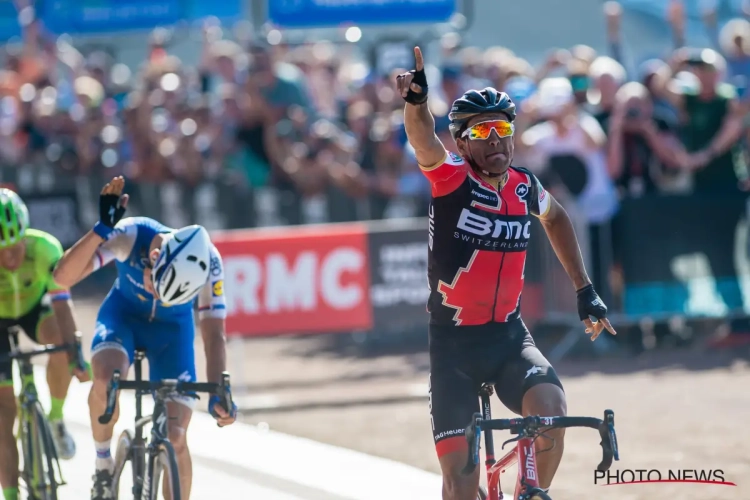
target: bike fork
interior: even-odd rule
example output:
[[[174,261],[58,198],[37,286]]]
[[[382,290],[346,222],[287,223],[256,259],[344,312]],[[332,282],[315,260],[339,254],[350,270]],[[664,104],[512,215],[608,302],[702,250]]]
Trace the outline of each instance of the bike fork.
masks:
[[[135,500],[147,500],[142,495],[148,492],[144,492],[144,481],[146,481],[145,445],[143,441],[136,438],[131,448],[131,463],[133,474],[133,481],[132,492]]]

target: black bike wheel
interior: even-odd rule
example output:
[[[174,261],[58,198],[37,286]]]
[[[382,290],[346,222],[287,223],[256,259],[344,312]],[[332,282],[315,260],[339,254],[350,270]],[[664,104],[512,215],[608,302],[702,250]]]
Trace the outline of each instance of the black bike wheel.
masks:
[[[120,493],[120,481],[127,462],[131,462],[133,481],[133,487],[135,487],[136,483],[138,477],[143,477],[142,471],[137,471],[135,462],[131,458],[131,453],[133,440],[133,436],[131,430],[124,430],[118,439],[114,459],[115,463],[113,475],[113,484],[114,500],[118,500],[121,496]],[[127,492],[123,491],[122,499],[128,498]],[[134,488],[133,489],[133,494],[135,498]]]
[[[51,430],[45,416],[41,405],[37,402],[32,408],[34,424],[31,431],[36,433],[36,437],[32,440],[39,442],[34,446],[39,452],[34,463],[38,473],[37,495],[40,500],[58,500],[58,494],[57,490],[59,486],[56,473],[57,458],[57,451],[52,436]]]
[[[34,498],[32,487],[34,480],[34,464],[35,458],[33,438],[34,436],[31,421],[25,413],[19,411],[19,437],[22,447],[23,468],[21,472],[21,478],[26,487],[28,496],[30,500]]]
[[[529,500],[552,500],[552,498],[545,492],[539,489],[535,488],[528,493],[528,496]]]
[[[159,445],[157,455],[153,457],[153,461],[151,469],[151,480],[149,481],[151,486],[149,500],[158,500],[158,495],[162,480],[162,475],[165,479],[165,482],[169,487],[171,491],[171,500],[181,500],[180,482],[175,452],[171,444],[167,440]]]

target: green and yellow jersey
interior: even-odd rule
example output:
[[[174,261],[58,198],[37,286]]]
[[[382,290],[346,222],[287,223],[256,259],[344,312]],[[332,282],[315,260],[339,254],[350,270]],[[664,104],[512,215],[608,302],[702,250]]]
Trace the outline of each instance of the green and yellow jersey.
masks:
[[[23,317],[38,305],[47,293],[53,300],[66,300],[70,298],[69,290],[59,286],[54,282],[53,271],[55,266],[63,254],[63,247],[56,238],[48,233],[30,228],[25,234],[26,253],[22,264],[15,272],[0,268],[0,319],[17,319]]]

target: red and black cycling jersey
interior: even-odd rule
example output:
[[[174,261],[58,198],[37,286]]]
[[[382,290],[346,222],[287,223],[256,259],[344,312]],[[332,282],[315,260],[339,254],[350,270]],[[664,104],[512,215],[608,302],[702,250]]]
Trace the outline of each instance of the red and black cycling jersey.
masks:
[[[498,189],[484,180],[458,155],[446,153],[445,160],[431,167],[421,169],[432,185],[432,198],[429,210],[429,236],[428,279],[431,290],[428,305],[432,325],[479,325],[491,322],[505,322],[519,318],[526,254],[530,237],[531,215],[543,218],[549,210],[550,198],[536,177],[526,169],[511,166],[504,183]]]

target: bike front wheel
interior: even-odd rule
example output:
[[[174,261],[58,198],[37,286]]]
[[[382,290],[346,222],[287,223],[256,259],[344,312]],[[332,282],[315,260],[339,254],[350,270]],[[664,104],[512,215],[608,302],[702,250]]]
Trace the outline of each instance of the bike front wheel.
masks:
[[[162,481],[165,487],[169,489],[169,494],[164,496],[173,500],[181,500],[180,482],[176,457],[172,444],[166,441],[159,444],[157,454],[153,456],[150,471],[150,494],[147,500],[158,500],[158,494]]]
[[[137,452],[143,448],[134,445],[135,439],[131,430],[124,430],[118,439],[115,455],[115,463],[112,483],[114,496],[114,500],[124,500],[130,498],[126,487],[130,486],[130,491],[134,500],[140,500],[145,468],[142,453]],[[129,462],[131,469],[132,481],[128,486],[127,481],[122,482],[126,468]]]
[[[24,464],[22,475],[28,491],[28,495],[31,500],[58,500],[58,473],[59,469],[57,453],[50,428],[41,405],[37,402],[31,406],[29,413],[24,416],[25,422],[22,422],[21,435]]]

